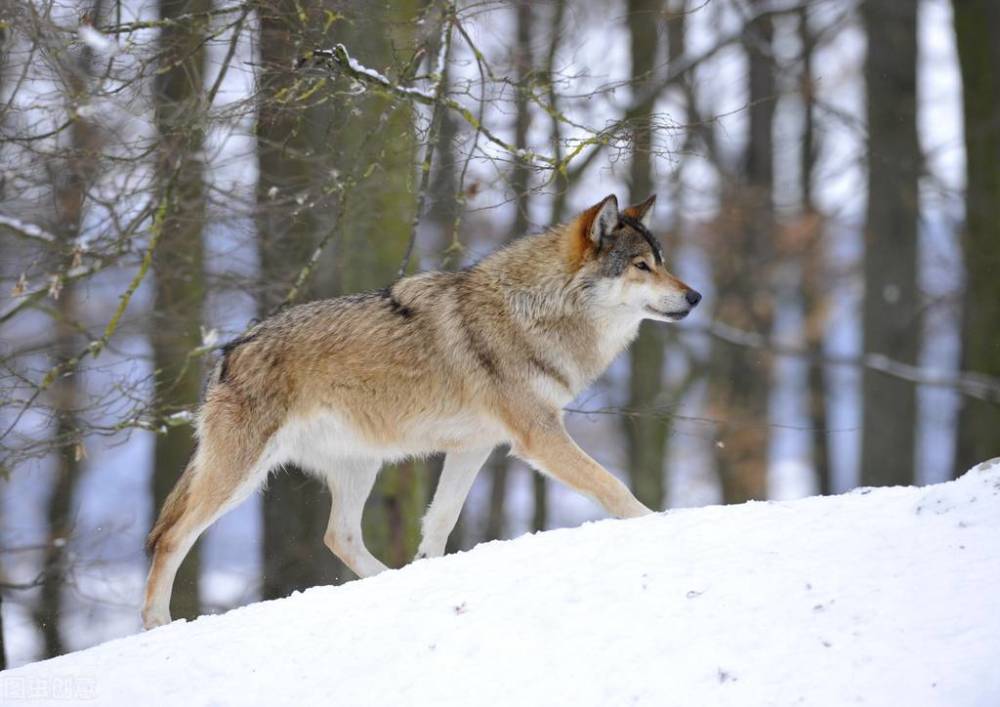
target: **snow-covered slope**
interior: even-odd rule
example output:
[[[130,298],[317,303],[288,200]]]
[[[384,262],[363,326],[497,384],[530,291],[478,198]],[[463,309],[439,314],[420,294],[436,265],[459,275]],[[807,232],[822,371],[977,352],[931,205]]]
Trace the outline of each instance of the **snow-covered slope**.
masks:
[[[1000,706],[1000,459],[975,468],[958,481],[930,487],[860,490],[843,496],[676,511],[631,521],[609,521],[480,546],[471,552],[430,561],[336,588],[317,588],[289,598],[166,627],[0,674],[2,703],[65,704],[70,696],[92,704],[259,705],[787,705]]]

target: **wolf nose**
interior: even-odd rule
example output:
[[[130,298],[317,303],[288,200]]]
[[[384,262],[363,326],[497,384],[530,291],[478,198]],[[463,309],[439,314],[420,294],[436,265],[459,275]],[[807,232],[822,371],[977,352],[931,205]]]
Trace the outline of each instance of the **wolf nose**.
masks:
[[[696,306],[701,300],[702,296],[699,292],[692,290],[688,290],[685,295],[685,299],[689,304],[692,307]]]

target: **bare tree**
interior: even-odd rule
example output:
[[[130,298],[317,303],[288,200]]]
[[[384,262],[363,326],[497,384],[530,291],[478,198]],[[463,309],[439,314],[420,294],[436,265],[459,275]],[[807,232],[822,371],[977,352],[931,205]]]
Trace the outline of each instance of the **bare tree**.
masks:
[[[809,7],[802,7],[798,20],[798,32],[801,45],[801,64],[800,95],[802,107],[802,134],[799,151],[801,214],[790,238],[801,257],[801,271],[806,345],[816,359],[822,359],[824,337],[827,329],[828,287],[826,272],[827,254],[825,246],[823,218],[815,204],[814,181],[819,139],[816,128],[815,68],[814,59],[817,43],[816,33],[810,26]],[[816,474],[818,492],[825,495],[833,492],[829,440],[826,386],[826,367],[820,361],[808,367],[808,408],[811,427],[812,459]]]
[[[659,44],[658,40],[663,23],[661,0],[629,0],[627,20],[630,34],[631,74],[633,90],[645,98],[632,107],[632,148],[629,191],[631,203],[637,203],[646,198],[654,191],[652,174],[654,154],[652,147],[653,133],[651,115],[656,95],[648,89],[653,84]],[[637,416],[623,418],[628,444],[630,478],[637,498],[649,507],[660,509],[664,498],[664,462],[668,427],[663,419]],[[646,324],[641,330],[639,336],[630,348],[630,378],[628,408],[634,410],[653,409],[662,394],[662,375],[664,360],[664,340],[656,327]]]
[[[35,615],[43,636],[45,656],[57,656],[65,651],[59,624],[63,612],[62,599],[68,566],[67,543],[71,540],[75,491],[82,467],[83,445],[78,441],[79,415],[84,402],[79,383],[79,376],[67,375],[55,382],[51,389],[55,419],[54,441],[58,448],[55,476],[47,509],[49,536],[45,549],[40,600]],[[99,164],[96,158],[101,148],[100,128],[85,117],[76,116],[69,129],[69,144],[62,158],[49,164],[54,216],[51,230],[60,240],[62,258],[71,258],[81,234],[89,190],[93,183]],[[77,286],[71,281],[59,291],[56,301],[54,364],[59,365],[75,356],[82,343],[77,328],[79,318]],[[86,102],[93,76],[93,50],[85,45],[75,58],[57,66],[69,108]],[[102,18],[103,2],[97,0],[89,12],[94,22]]]
[[[768,285],[775,262],[773,196],[773,122],[776,99],[775,67],[773,57],[773,18],[760,11],[745,21],[743,40],[748,58],[748,95],[746,144],[742,165],[727,177],[717,244],[712,247],[718,293],[714,316],[731,325],[757,332],[770,332],[774,306]],[[723,421],[714,450],[725,502],[737,502],[766,498],[769,430],[766,424],[771,372],[767,359],[751,356],[725,342],[716,342],[712,352],[710,406],[713,416]],[[754,2],[751,7],[762,9],[763,2]]]
[[[878,353],[909,364],[916,364],[920,346],[920,295],[917,282],[920,153],[916,122],[917,2],[900,3],[889,0],[867,0],[862,5],[862,14],[869,39],[865,69],[868,134],[868,200],[865,231],[865,294],[863,312],[864,347],[867,352]],[[915,458],[916,394],[914,386],[866,369],[863,379],[861,482],[867,485],[896,485],[912,483]]]
[[[996,330],[1000,317],[1000,209],[1000,52],[995,39],[1000,28],[1000,6],[985,0],[953,0],[956,38],[963,86],[964,125],[966,156],[966,219],[963,245],[966,279],[962,307],[962,369],[1000,378],[1000,333]],[[1000,456],[1000,405],[965,398],[960,412],[954,474],[958,475],[980,461]]]
[[[157,174],[159,200],[165,205],[163,226],[164,236],[154,257],[153,270],[156,295],[154,306],[157,317],[150,333],[155,371],[154,407],[166,415],[188,410],[198,402],[202,381],[200,361],[190,356],[201,344],[202,311],[205,298],[203,233],[205,222],[204,164],[201,155],[204,141],[206,104],[205,72],[207,21],[190,22],[170,22],[161,29],[159,61],[160,67],[154,82],[155,119],[159,135]],[[152,484],[155,507],[159,509],[194,451],[190,426],[170,425],[156,438]],[[191,618],[200,614],[198,553],[191,553],[179,571],[173,596],[174,615]],[[210,0],[159,0],[159,13],[162,20],[175,20],[183,15],[207,13],[211,6]]]

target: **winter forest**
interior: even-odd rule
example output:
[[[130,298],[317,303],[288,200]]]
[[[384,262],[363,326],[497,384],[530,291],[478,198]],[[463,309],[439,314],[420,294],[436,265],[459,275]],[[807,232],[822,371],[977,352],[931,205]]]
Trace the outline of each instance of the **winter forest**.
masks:
[[[142,545],[157,512],[193,450],[192,415],[221,346],[284,305],[384,287],[406,272],[462,268],[516,238],[563,221],[614,192],[625,205],[658,194],[654,224],[672,271],[705,295],[699,309],[679,325],[647,322],[626,354],[564,412],[576,441],[655,510],[838,493],[857,487],[921,484],[950,479],[1000,453],[1000,43],[1000,5],[989,0],[396,0],[0,0],[0,668],[21,665],[136,632],[148,558]],[[180,570],[174,592],[174,616],[188,618],[355,577],[322,543],[331,503],[323,484],[289,467],[205,533]],[[499,448],[477,479],[448,550],[604,517],[599,506],[532,471]],[[384,468],[366,508],[364,528],[369,549],[391,568],[411,561],[442,461],[433,457]]]

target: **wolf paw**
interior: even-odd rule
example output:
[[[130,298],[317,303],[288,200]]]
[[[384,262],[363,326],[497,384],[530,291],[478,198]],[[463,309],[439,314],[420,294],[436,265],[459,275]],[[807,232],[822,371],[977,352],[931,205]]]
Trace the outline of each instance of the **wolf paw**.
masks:
[[[168,611],[153,609],[144,609],[142,615],[144,630],[150,630],[157,627],[168,624],[172,621]]]

